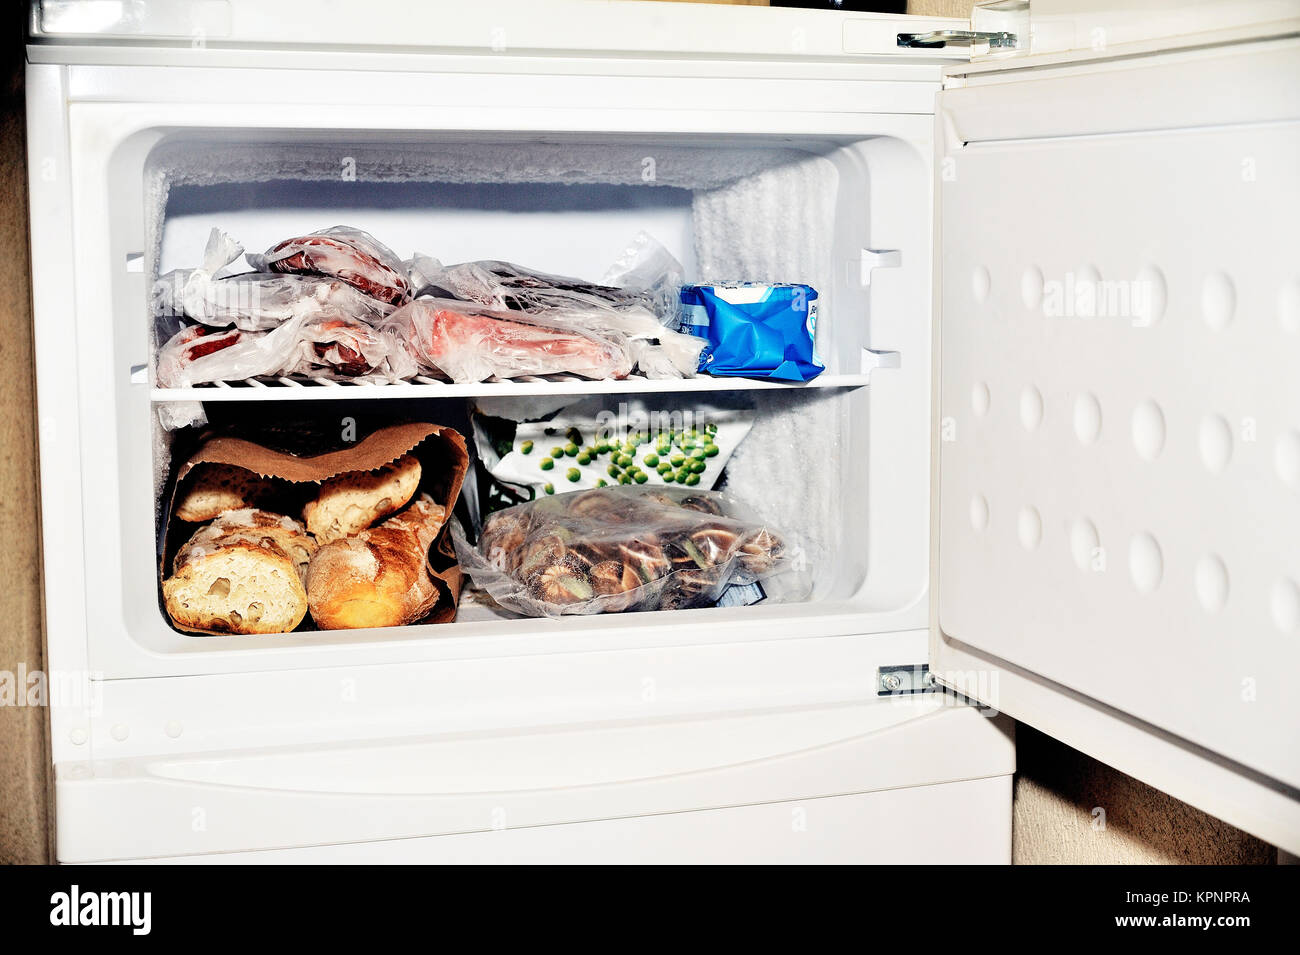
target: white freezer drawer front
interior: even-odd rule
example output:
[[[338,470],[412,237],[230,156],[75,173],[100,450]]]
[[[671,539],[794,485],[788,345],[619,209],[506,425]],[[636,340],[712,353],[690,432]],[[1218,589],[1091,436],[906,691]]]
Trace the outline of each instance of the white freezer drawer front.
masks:
[[[1293,229],[1300,216],[1300,43],[1281,39],[1001,78],[989,75],[940,95],[941,302],[937,370],[937,573],[932,662],[950,684],[983,671],[981,699],[1125,770],[1278,842],[1300,843],[1300,699],[1293,686],[1300,663],[1300,285]],[[1177,758],[1157,747],[1161,739],[1203,758],[1207,769],[1280,795],[1279,811],[1259,812],[1259,799],[1186,772],[1167,774]],[[1110,742],[1085,728],[1081,701],[1118,722]],[[1153,747],[1136,745],[1132,727],[1147,734]]]
[[[57,767],[58,859],[67,863],[375,841],[516,828],[823,797],[1009,775],[1015,769],[1010,724],[936,694],[864,704],[801,709],[726,718],[675,720],[507,734],[466,734],[409,741],[111,761]]]
[[[169,864],[767,864],[1001,864],[1010,863],[1012,776],[1004,776],[832,797],[579,823],[350,844],[138,860]]]

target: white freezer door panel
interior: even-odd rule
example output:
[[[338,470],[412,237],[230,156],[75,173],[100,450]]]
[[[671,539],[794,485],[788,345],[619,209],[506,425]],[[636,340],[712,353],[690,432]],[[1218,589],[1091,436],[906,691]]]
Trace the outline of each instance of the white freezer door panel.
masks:
[[[948,683],[975,681],[975,696],[1064,740],[1082,739],[1078,701],[1164,741],[1172,740],[1242,778],[1280,790],[1291,802],[1290,816],[1270,836],[1300,841],[1296,810],[1300,773],[1300,515],[1300,264],[1294,230],[1300,214],[1300,42],[1278,39],[1054,71],[1032,69],[946,90],[939,97],[940,312],[937,360],[937,596],[931,660]],[[1092,740],[1094,754],[1138,775],[1160,758],[1116,737],[1114,747]]]

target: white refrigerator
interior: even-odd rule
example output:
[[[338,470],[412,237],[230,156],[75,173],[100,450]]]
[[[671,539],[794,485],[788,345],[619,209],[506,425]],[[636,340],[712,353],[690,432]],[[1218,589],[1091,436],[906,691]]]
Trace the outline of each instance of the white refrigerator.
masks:
[[[253,0],[33,3],[27,50],[32,242],[47,644],[59,861],[628,861],[1009,862],[1014,718],[1291,852],[1300,852],[1300,702],[1288,682],[1300,661],[1300,258],[1290,226],[1300,219],[1300,6],[1293,2],[1093,4],[1052,0],[982,4],[971,22],[874,14],[637,2],[327,3],[292,11]],[[743,391],[759,410],[735,479],[768,520],[805,540],[815,587],[801,602],[554,619],[510,619],[476,606],[440,626],[199,638],[173,630],[158,603],[158,520],[178,433],[163,425],[187,414],[272,421],[297,409],[413,410],[436,422],[471,400],[510,395],[550,402],[596,394],[683,401]],[[525,380],[454,386],[429,378],[384,387],[261,379],[170,389],[155,381],[151,283],[168,270],[196,265],[208,229],[220,226],[252,248],[340,222],[449,262],[491,257],[596,278],[628,235],[650,230],[696,278],[804,281],[822,293],[817,343],[827,371],[802,387],[747,379]]]

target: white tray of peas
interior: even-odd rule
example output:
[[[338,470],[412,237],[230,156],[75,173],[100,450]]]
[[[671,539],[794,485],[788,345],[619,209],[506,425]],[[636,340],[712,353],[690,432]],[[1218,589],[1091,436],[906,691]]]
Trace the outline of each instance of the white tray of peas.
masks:
[[[510,449],[495,462],[486,462],[494,477],[511,484],[531,486],[535,496],[613,485],[678,485],[709,489],[715,485],[733,451],[752,427],[752,409],[713,406],[657,411],[623,405],[617,414],[586,401],[562,410],[548,421],[518,423]]]

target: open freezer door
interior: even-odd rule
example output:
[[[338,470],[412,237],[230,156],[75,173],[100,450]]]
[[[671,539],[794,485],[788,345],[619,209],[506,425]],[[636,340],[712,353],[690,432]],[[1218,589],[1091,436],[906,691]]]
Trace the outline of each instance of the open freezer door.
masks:
[[[931,664],[940,682],[1279,846],[1300,853],[1300,327],[1300,85],[1300,25],[1295,20],[1176,39],[961,67],[950,77],[937,103],[937,256]]]

